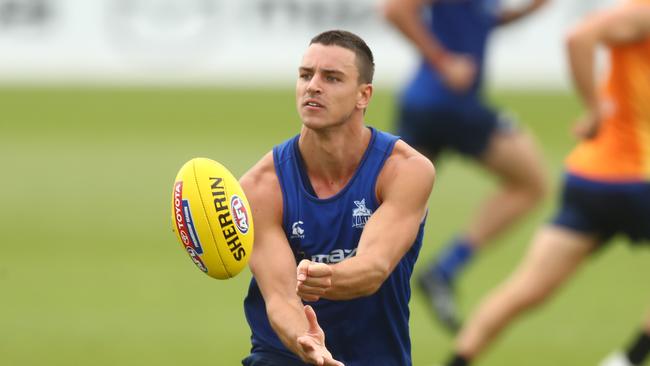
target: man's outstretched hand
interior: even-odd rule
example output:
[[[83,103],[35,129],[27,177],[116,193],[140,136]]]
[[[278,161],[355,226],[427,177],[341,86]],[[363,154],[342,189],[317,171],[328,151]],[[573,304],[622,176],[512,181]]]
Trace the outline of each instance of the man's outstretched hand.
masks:
[[[312,307],[307,304],[304,308],[305,314],[309,324],[309,330],[303,335],[298,337],[297,341],[303,360],[308,363],[320,366],[344,366],[344,364],[333,359],[331,354],[327,349],[325,345],[325,335],[318,323],[316,315]]]

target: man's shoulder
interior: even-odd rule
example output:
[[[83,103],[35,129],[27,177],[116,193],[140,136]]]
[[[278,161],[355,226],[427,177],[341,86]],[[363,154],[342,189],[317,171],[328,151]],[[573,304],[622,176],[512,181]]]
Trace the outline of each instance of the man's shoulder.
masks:
[[[387,160],[378,178],[376,186],[376,192],[378,200],[382,203],[391,202],[403,208],[408,207],[420,207],[426,204],[435,180],[435,169],[432,162],[425,156],[401,140],[397,140],[393,151]]]
[[[402,140],[398,140],[395,145],[391,154],[386,161],[378,179],[378,192],[380,193],[386,188],[396,184],[402,184],[404,179],[414,182],[421,182],[424,187],[434,183],[435,175],[435,169],[433,164],[428,158],[406,143]]]
[[[433,165],[429,159],[424,155],[411,146],[407,143],[400,139],[395,142],[395,144],[392,152],[389,158],[394,164],[407,164],[412,163],[419,164],[423,164],[433,169]]]

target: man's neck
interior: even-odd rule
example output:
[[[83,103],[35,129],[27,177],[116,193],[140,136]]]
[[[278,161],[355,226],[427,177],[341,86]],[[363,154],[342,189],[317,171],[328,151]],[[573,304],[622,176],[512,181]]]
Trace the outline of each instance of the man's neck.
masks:
[[[371,130],[361,123],[345,125],[323,131],[318,131],[303,127],[299,142],[299,149],[304,162],[309,179],[318,197],[324,198],[334,195],[344,187],[354,175],[368,146],[371,136]]]

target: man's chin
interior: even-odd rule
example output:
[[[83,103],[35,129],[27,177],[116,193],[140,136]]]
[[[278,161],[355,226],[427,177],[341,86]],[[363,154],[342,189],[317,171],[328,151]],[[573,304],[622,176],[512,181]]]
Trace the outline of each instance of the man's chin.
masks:
[[[311,129],[316,130],[317,130],[329,127],[332,124],[321,118],[304,118],[302,121],[304,126]]]

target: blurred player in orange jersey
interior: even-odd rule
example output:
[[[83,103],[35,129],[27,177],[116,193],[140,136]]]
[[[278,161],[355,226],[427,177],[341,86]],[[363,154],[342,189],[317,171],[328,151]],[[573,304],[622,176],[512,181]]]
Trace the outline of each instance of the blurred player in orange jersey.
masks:
[[[632,243],[650,242],[650,0],[629,0],[617,6],[588,17],[570,32],[567,43],[571,70],[576,88],[586,110],[585,116],[576,124],[575,132],[582,140],[566,160],[566,173],[560,207],[554,219],[538,231],[527,254],[516,271],[499,287],[484,300],[461,331],[456,341],[455,352],[447,366],[469,365],[517,316],[543,302],[563,283],[567,280],[589,254],[607,243],[615,234],[625,234]],[[640,333],[627,352],[617,354],[603,362],[604,366],[641,365],[650,352],[650,317],[644,324]],[[596,48],[601,45],[608,47],[611,56],[610,73],[602,88],[596,88],[594,68]]]

